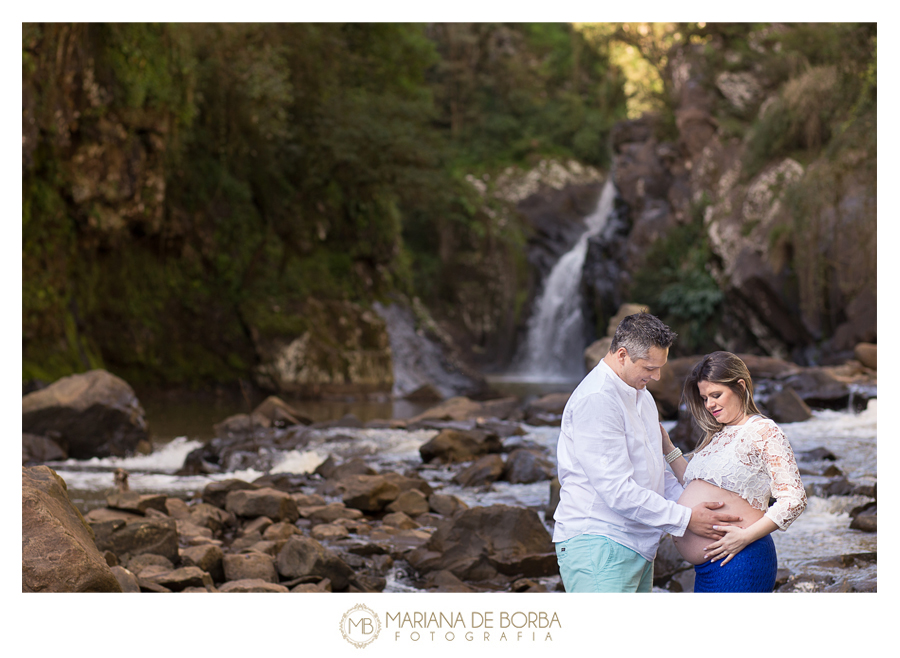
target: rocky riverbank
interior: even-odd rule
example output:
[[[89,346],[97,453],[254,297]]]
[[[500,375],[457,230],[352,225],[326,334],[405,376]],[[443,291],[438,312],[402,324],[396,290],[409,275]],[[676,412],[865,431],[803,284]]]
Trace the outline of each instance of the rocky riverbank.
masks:
[[[558,425],[568,393],[527,400],[511,397],[480,401],[462,397],[448,399],[413,418],[361,422],[350,416],[326,423],[314,423],[280,399],[271,396],[251,413],[228,417],[215,426],[215,438],[186,456],[180,474],[218,476],[249,467],[265,474],[250,481],[231,477],[210,482],[194,495],[129,492],[126,473],[118,477],[118,491],[106,496],[105,505],[82,514],[67,498],[65,482],[42,464],[37,446],[57,448],[48,461],[59,458],[72,443],[67,434],[68,420],[37,434],[23,435],[23,554],[23,591],[283,592],[394,591],[394,581],[402,576],[405,587],[436,592],[560,591],[550,531],[558,494],[553,447],[524,440],[530,428]],[[859,363],[844,364],[867,381],[841,382],[828,370],[803,368],[773,359],[748,360],[763,402],[776,410],[773,400],[786,390],[819,407],[825,376],[831,387],[844,386],[856,400],[875,396],[874,372]],[[796,452],[809,493],[826,500],[838,497],[868,501],[848,511],[855,532],[874,532],[877,527],[876,487],[852,479],[834,464],[841,457],[824,448]],[[875,591],[875,575],[861,582],[833,576],[835,570],[853,571],[876,562],[875,552],[823,556],[832,576],[811,569],[781,570],[778,591]],[[381,429],[431,438],[419,442],[417,464],[408,460],[377,470],[365,454],[349,456],[344,447],[359,440],[360,432]],[[532,505],[489,504],[476,507],[447,491],[488,491],[497,486],[546,483],[544,503]],[[655,586],[668,592],[690,591],[692,571],[665,540],[657,557]],[[330,455],[309,473],[274,472],[273,455],[306,450],[313,442]],[[67,381],[36,393],[95,412],[99,402],[89,405],[58,395],[55,386],[91,392],[98,388]],[[675,359],[659,384],[676,390],[684,370]],[[75,377],[109,382],[110,374],[96,371]],[[820,386],[789,387],[801,373]],[[95,440],[98,451],[111,444],[98,430]],[[654,393],[663,412],[669,403],[662,391]],[[31,414],[34,402],[25,395],[22,412]],[[671,434],[689,436],[678,423]],[[114,397],[121,408],[124,388]]]

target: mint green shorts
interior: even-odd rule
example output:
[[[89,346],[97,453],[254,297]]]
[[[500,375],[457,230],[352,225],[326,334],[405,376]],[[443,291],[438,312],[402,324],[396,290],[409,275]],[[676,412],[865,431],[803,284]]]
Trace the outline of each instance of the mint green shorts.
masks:
[[[647,560],[636,552],[604,536],[583,534],[555,544],[560,572],[566,592],[590,592],[601,593],[624,592],[650,592],[652,588],[653,574],[653,562]]]

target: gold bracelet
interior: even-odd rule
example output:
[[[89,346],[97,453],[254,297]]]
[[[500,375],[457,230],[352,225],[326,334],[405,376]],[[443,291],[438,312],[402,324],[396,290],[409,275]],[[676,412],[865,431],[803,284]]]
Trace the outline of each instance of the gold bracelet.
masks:
[[[673,463],[678,457],[682,456],[682,452],[681,449],[676,447],[676,448],[665,456],[665,461],[669,464]]]

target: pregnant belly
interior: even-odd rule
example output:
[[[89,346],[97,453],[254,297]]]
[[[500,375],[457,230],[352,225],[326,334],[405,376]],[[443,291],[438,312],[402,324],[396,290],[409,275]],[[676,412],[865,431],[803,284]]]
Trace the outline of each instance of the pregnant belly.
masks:
[[[724,506],[714,511],[742,517],[742,521],[732,524],[745,528],[754,523],[764,515],[764,511],[755,509],[745,500],[738,495],[702,480],[692,480],[678,499],[678,503],[690,508],[704,502],[723,502]],[[704,549],[716,540],[697,535],[687,530],[682,537],[673,537],[676,548],[685,560],[696,565],[706,561]]]

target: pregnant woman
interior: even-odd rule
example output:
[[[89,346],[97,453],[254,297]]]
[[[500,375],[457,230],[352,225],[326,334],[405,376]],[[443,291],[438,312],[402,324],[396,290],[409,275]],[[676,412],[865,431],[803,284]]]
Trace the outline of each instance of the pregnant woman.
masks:
[[[719,526],[726,534],[717,542],[686,531],[683,537],[672,537],[683,558],[695,565],[695,592],[772,592],[775,583],[777,559],[771,533],[777,529],[785,530],[805,509],[807,500],[791,446],[781,429],[771,420],[761,415],[753,400],[751,378],[745,363],[732,353],[719,351],[707,355],[694,368],[685,383],[683,395],[694,418],[705,434],[688,463],[663,430],[663,450],[674,473],[686,488],[677,502],[688,507],[710,500],[724,500],[725,506],[718,511],[739,515],[743,520],[737,524]],[[771,496],[777,500],[769,506]]]

